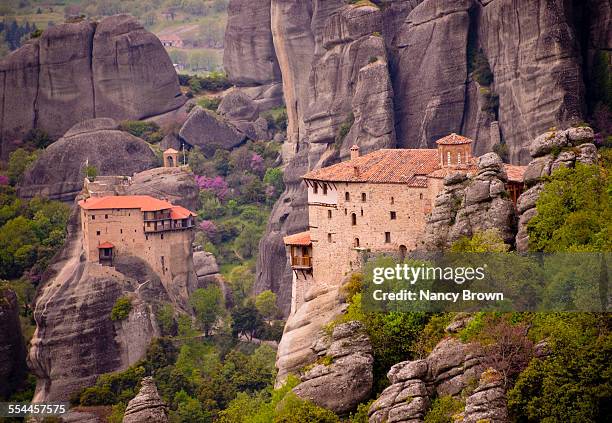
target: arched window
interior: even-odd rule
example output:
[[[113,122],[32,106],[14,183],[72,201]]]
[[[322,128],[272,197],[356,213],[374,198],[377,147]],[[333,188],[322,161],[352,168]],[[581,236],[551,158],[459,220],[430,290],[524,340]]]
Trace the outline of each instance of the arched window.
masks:
[[[350,201],[350,196],[349,192],[345,192],[345,201],[348,201],[346,202]]]
[[[364,215],[363,208],[361,208],[360,213],[362,217]]]
[[[357,223],[357,217],[355,213],[352,213],[351,216],[352,224],[354,227]]]
[[[401,260],[404,260],[406,258],[407,252],[407,247],[404,245],[400,245],[399,249]]]
[[[360,242],[359,238],[355,238],[354,241],[354,247],[356,247],[356,248],[360,246]]]
[[[362,202],[366,202],[366,193],[362,193],[361,196],[361,200]]]

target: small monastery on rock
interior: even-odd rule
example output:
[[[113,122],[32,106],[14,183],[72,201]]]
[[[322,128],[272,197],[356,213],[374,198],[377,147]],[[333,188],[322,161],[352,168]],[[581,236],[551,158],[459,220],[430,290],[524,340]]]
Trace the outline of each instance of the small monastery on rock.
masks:
[[[431,212],[437,195],[442,190],[444,178],[458,172],[474,175],[477,170],[477,158],[471,156],[472,140],[456,134],[452,134],[437,141],[437,149],[383,149],[361,156],[357,146],[352,146],[350,160],[324,168],[308,172],[303,178],[308,187],[309,231],[287,236],[284,240],[293,272],[292,313],[303,303],[306,289],[314,283],[334,284],[350,272],[359,268],[364,251],[396,254],[402,257],[419,247],[425,230],[426,216]],[[524,167],[506,165],[508,180],[506,187],[515,204],[523,188]]]

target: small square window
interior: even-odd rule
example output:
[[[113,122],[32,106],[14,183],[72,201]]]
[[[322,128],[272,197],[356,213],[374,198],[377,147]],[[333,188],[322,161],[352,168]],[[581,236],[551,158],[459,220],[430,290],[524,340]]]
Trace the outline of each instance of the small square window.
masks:
[[[96,235],[99,236],[100,236],[100,231],[96,231]]]
[[[108,214],[105,214],[105,219],[108,219]]]
[[[123,230],[121,229],[120,228],[120,233],[123,234]]]
[[[318,193],[318,186],[316,183],[313,187],[313,193],[316,194]]]
[[[361,196],[361,200],[362,202],[366,202],[367,197],[366,194],[367,193],[362,193]]]
[[[332,217],[332,211],[330,210],[328,210],[328,219],[331,219]]]
[[[327,238],[328,238],[328,242],[331,243],[332,241],[332,234],[330,233],[328,233]]]
[[[390,214],[390,219],[392,220],[396,220],[397,216],[395,211],[391,211]]]
[[[385,232],[385,243],[390,243],[391,241],[391,233],[389,232]]]
[[[326,184],[324,184],[323,187],[323,195],[327,195],[328,188]]]
[[[95,220],[95,215],[92,215],[91,218],[93,220]]]
[[[348,213],[346,208],[344,210],[346,216],[347,214]]]
[[[349,192],[345,192],[345,201],[348,201],[346,202],[350,201],[350,194]]]

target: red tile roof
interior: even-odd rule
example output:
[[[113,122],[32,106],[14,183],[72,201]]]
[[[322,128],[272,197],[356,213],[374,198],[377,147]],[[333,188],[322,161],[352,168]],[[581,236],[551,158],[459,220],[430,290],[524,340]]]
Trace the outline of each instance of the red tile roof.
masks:
[[[178,219],[184,219],[189,217],[190,216],[197,216],[195,213],[181,206],[173,206],[171,209],[171,214],[170,212],[171,219],[177,220]]]
[[[437,149],[381,149],[360,157],[324,168],[311,171],[304,175],[302,179],[323,181],[346,182],[398,183],[405,183],[411,186],[422,186],[423,182],[418,176],[423,176],[427,175],[440,167]]]
[[[505,168],[509,181],[514,182],[522,183],[524,180],[524,174],[526,170],[527,166],[519,166],[515,165],[505,164]]]
[[[312,244],[309,230],[307,231],[287,236],[283,238],[285,245],[308,246]]]
[[[112,243],[108,242],[105,242],[101,244],[96,248],[101,249],[115,248],[114,247],[114,245]]]
[[[179,206],[174,206],[169,202],[157,199],[153,197],[145,195],[130,195],[128,196],[108,196],[95,198],[94,197],[79,201],[79,206],[84,209],[89,210],[123,209],[139,209],[142,211],[157,211],[171,209],[178,207],[183,208]],[[177,212],[181,214],[185,212]]]
[[[451,145],[466,144],[474,142],[470,139],[459,135],[455,133],[453,133],[449,135],[440,139],[435,142],[439,145]]]
[[[162,153],[167,154],[165,153],[170,154],[178,153],[178,151],[172,148],[169,148]]]

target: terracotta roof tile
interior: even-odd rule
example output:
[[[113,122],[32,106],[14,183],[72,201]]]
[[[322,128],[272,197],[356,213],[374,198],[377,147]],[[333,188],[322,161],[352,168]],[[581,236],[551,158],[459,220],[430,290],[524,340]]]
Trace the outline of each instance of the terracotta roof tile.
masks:
[[[108,242],[105,242],[101,244],[96,248],[101,249],[115,248],[114,247],[114,245],[112,243]]]
[[[160,200],[150,196],[144,195],[131,195],[129,196],[110,196],[91,198],[79,201],[79,206],[84,209],[89,210],[122,209],[139,209],[142,211],[156,211],[170,209],[177,207],[166,201]]]
[[[470,139],[466,137],[464,137],[455,133],[453,133],[449,135],[440,139],[435,142],[439,145],[449,145],[466,144],[474,142]]]
[[[283,238],[283,240],[285,245],[308,246],[312,244],[309,230],[307,231],[287,236]]]
[[[162,153],[165,153],[171,154],[178,153],[178,151],[172,148],[169,148]]]
[[[171,219],[184,219],[189,217],[190,216],[197,216],[195,213],[181,206],[173,206],[171,209]]]
[[[417,175],[426,175],[439,168],[438,153],[436,149],[381,149],[360,157],[324,168],[311,171],[304,175],[303,179],[324,181],[345,182],[401,183],[422,185],[422,181],[415,179]]]
[[[508,180],[512,182],[517,182],[522,183],[524,180],[524,176],[527,166],[519,166],[515,165],[505,164],[505,169],[508,176]]]

